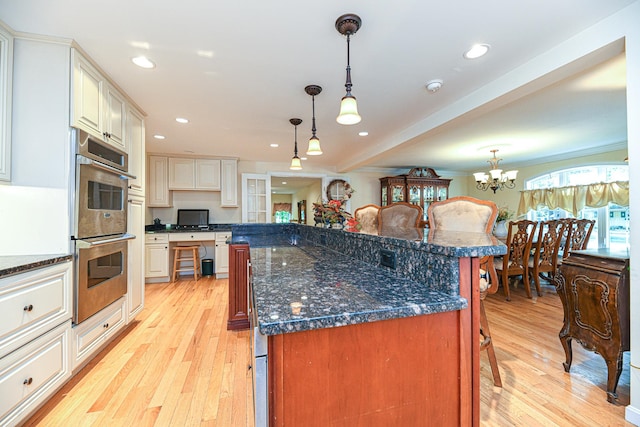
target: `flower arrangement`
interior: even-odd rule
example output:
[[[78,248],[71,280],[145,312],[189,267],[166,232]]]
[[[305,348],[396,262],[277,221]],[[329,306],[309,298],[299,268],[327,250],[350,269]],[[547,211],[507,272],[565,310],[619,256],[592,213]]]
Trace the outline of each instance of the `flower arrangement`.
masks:
[[[341,224],[350,219],[353,218],[351,214],[342,208],[343,201],[339,200],[331,200],[326,203],[313,203],[314,215],[315,222],[328,223],[332,224],[339,223]]]
[[[499,208],[498,213],[496,220],[496,222],[499,222],[508,220],[512,218],[514,214],[514,212],[509,210],[508,207],[504,206]]]

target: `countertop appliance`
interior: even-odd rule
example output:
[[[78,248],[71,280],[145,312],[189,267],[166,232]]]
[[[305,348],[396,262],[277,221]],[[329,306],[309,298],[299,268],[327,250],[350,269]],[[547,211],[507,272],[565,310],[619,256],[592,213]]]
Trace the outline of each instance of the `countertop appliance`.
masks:
[[[179,209],[177,215],[176,229],[200,229],[209,228],[209,210],[205,209]]]

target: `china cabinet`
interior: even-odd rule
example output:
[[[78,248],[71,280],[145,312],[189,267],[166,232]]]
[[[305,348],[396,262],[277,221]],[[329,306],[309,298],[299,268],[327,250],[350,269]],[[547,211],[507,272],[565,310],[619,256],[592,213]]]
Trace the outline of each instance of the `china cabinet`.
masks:
[[[440,177],[432,168],[422,167],[417,167],[412,169],[406,174],[380,178],[381,188],[381,205],[384,206],[397,202],[407,202],[421,206],[425,216],[425,221],[428,206],[433,202],[447,199],[451,179],[445,179]]]

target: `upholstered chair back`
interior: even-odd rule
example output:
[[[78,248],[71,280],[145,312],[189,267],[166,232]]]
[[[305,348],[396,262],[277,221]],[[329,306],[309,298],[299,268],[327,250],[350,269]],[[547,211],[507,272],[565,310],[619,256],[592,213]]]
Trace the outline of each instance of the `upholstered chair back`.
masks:
[[[354,212],[354,217],[362,227],[360,231],[366,233],[375,234],[378,230],[378,215],[380,208],[380,206],[374,204],[370,204],[357,208]]]
[[[423,211],[420,206],[404,202],[397,202],[390,205],[384,206],[381,207],[378,214],[378,228],[381,230],[392,228],[407,228],[420,227],[422,221]]]
[[[430,228],[435,229],[442,230],[466,232],[481,232],[488,233],[492,231],[497,216],[498,210],[494,202],[465,196],[458,196],[441,201],[432,203],[428,209],[428,215]]]

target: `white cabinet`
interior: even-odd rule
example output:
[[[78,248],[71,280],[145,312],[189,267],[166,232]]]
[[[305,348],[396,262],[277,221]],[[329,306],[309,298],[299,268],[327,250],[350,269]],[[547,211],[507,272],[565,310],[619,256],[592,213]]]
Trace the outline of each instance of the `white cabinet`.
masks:
[[[199,190],[220,191],[220,160],[215,159],[169,158],[169,190]]]
[[[127,324],[131,322],[144,306],[145,276],[145,236],[144,219],[145,217],[144,198],[132,196],[129,200],[128,205],[127,220],[128,232],[136,237],[128,242],[128,258],[127,269],[128,273],[127,288]]]
[[[124,96],[116,90],[96,68],[84,57],[77,50],[72,48],[71,52],[73,64],[72,95],[71,122],[72,126],[82,129],[112,145],[126,152],[127,148],[125,138],[125,123],[126,113]]]
[[[233,159],[223,159],[221,162],[221,207],[237,207],[238,203],[237,188],[237,160]]]
[[[0,181],[10,181],[11,177],[11,129],[12,95],[13,45],[13,38],[9,31],[5,30],[0,23]]]
[[[71,262],[67,261],[0,279],[0,311],[2,318],[0,325],[0,397],[0,425],[15,425],[21,422],[71,377],[70,359],[72,287],[71,280]]]
[[[126,318],[126,299],[124,296],[113,303],[73,328],[73,337],[72,370],[77,370],[90,360],[90,356],[94,355],[98,351],[114,337],[116,333],[124,327]]]
[[[162,278],[168,281],[169,275],[169,239],[168,234],[163,233],[145,234],[145,278]]]
[[[216,232],[215,241],[215,270],[216,278],[221,278],[228,277],[229,267],[229,256],[227,240],[231,237],[231,232]]]
[[[58,325],[72,317],[71,308],[72,303],[71,262],[65,262],[60,264],[34,270],[0,279],[0,311],[2,318],[0,325],[0,358],[22,345],[32,340],[44,332]]]
[[[221,190],[221,178],[220,174],[221,170],[221,161],[217,159],[196,159],[195,164],[195,174],[196,180],[195,185],[195,189],[217,191]]]
[[[128,162],[130,174],[137,178],[129,180],[129,194],[145,197],[145,135],[144,120],[142,114],[132,107],[127,107],[126,126],[126,139],[129,150]]]
[[[22,422],[64,384],[71,376],[70,360],[69,353],[71,337],[71,321],[70,319],[41,336],[16,350],[0,360],[0,425],[5,426],[17,425]]]
[[[172,203],[171,196],[168,185],[168,158],[164,156],[157,156],[153,155],[148,157],[148,179],[146,184],[147,192],[146,202],[148,207],[171,207]]]

